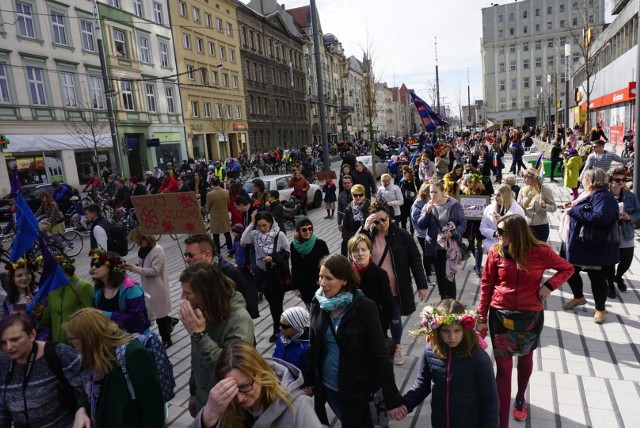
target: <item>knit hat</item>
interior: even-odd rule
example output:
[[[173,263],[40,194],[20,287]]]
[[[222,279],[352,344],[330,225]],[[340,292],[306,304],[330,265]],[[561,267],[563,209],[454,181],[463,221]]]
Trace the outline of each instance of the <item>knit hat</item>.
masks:
[[[303,307],[296,306],[286,309],[282,314],[289,322],[293,329],[299,332],[303,331],[305,327],[309,327],[310,317],[309,313],[307,309]]]
[[[568,154],[571,156],[576,155],[578,154],[578,150],[574,148],[570,148],[572,149],[569,149]]]
[[[296,232],[303,226],[308,224],[312,226],[312,224],[311,220],[307,217],[303,217],[299,219],[296,224],[295,227]]]
[[[240,235],[244,232],[244,226],[241,224],[239,223],[234,225],[233,226],[231,230],[231,231]]]

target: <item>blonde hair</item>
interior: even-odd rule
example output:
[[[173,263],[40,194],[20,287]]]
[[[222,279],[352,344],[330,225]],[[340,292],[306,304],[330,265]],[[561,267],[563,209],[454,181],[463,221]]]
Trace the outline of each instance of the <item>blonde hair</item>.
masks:
[[[68,340],[78,340],[81,345],[81,352],[83,366],[90,372],[94,373],[100,377],[107,375],[116,365],[116,348],[133,340],[131,335],[124,332],[101,311],[93,308],[82,308],[70,316],[64,325],[65,332]]]
[[[504,207],[506,212],[511,206],[513,202],[514,198],[514,193],[509,185],[505,184],[501,184],[496,190],[496,194],[500,195],[502,202],[499,206]],[[495,208],[495,212],[499,212],[498,209],[498,204],[496,201]]]
[[[425,201],[429,199],[430,197],[429,188],[430,190],[430,183],[428,182],[424,182],[421,186],[418,192],[418,198],[421,200]]]
[[[387,179],[392,180],[392,176],[387,173],[381,175],[381,180],[383,180]]]
[[[528,168],[524,175],[526,177],[532,178],[531,183],[523,188],[522,191],[523,195],[527,196],[533,191],[535,195],[540,195],[542,188],[542,184],[537,170],[533,168]]]
[[[366,194],[364,186],[360,184],[356,184],[352,186],[350,190],[351,192],[351,194],[356,193],[361,193]]]
[[[585,182],[585,186],[584,186],[587,191],[593,191],[599,187],[607,185],[608,181],[608,177],[606,172],[600,168],[595,167],[588,170],[584,171],[582,177]]]
[[[152,235],[141,232],[139,227],[132,230],[128,235],[128,239],[138,245],[140,245],[143,240],[146,240],[149,245],[149,249],[155,247],[157,243],[156,238]]]

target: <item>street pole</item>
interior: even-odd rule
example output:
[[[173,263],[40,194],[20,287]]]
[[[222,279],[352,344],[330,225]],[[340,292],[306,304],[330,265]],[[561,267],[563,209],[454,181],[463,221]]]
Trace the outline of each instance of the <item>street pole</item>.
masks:
[[[111,88],[107,71],[106,58],[104,49],[97,4],[95,0],[93,0],[94,11],[95,31],[103,83],[105,94],[108,117],[111,136],[115,159],[117,174],[125,175],[122,169],[122,165],[120,155],[120,151],[116,128],[116,124],[112,101],[112,97],[114,92]]]
[[[471,123],[471,114],[470,95],[470,89],[469,72],[469,68],[467,68],[467,84],[468,82],[467,88],[468,108],[468,123]]]
[[[571,52],[571,46],[568,42],[565,45],[565,59],[566,63],[565,86],[565,134],[568,129],[570,129],[569,121],[570,119],[569,104],[570,96],[569,98],[570,82],[570,69],[569,65]]]
[[[315,65],[317,77],[316,81],[317,83],[319,115],[320,125],[320,141],[323,148],[323,156],[324,170],[328,172],[331,170],[327,138],[324,95],[323,88],[323,81],[321,61],[320,50],[319,32],[318,15],[315,0],[310,0],[311,15],[312,21],[312,28],[314,43],[314,51]]]
[[[290,81],[292,90],[293,108],[294,132],[294,140],[292,146],[294,147],[298,147],[298,132],[297,119],[296,98],[294,80],[293,71],[293,67],[292,62],[289,62],[290,76]]]
[[[640,106],[638,92],[640,84],[640,31],[638,31],[638,39],[636,47],[636,54],[637,58],[636,69],[636,87],[635,108],[634,106],[635,114],[634,150],[635,154],[635,146],[640,140]],[[640,156],[634,155],[633,191],[637,194],[640,192]],[[640,13],[636,17],[638,22],[637,28],[640,28]]]
[[[551,143],[551,82],[552,78],[551,75],[547,75],[548,91],[548,109],[547,114],[548,112],[547,129],[547,143]]]

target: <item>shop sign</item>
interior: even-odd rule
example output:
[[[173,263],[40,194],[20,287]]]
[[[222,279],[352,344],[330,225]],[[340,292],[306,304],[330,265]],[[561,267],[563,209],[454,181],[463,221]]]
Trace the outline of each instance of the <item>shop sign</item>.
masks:
[[[233,123],[232,126],[233,130],[247,130],[248,128],[247,124],[243,123]]]
[[[132,196],[131,200],[134,206],[139,225],[143,233],[155,235],[160,234],[206,234],[206,228],[201,214],[199,201],[194,192],[179,192],[177,193],[166,193],[154,195]]]
[[[590,100],[589,109],[595,109],[628,101],[635,99],[636,95],[636,82],[630,82],[627,87],[613,92],[597,98]],[[582,110],[586,110],[586,102],[583,102],[580,106]]]
[[[156,147],[160,145],[160,140],[157,138],[153,138],[151,139],[147,139],[146,142],[147,147]]]

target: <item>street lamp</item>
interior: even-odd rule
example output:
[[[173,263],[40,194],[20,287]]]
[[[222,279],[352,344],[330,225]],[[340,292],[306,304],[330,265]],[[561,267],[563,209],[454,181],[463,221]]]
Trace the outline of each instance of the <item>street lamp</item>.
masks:
[[[570,76],[569,71],[569,63],[571,52],[571,47],[570,43],[565,43],[565,60],[566,64],[565,83],[565,134],[567,129],[569,129],[569,120],[570,116],[569,111],[569,80]]]
[[[551,142],[551,83],[552,77],[549,73],[547,76],[548,90],[548,112],[547,131],[547,142]]]

